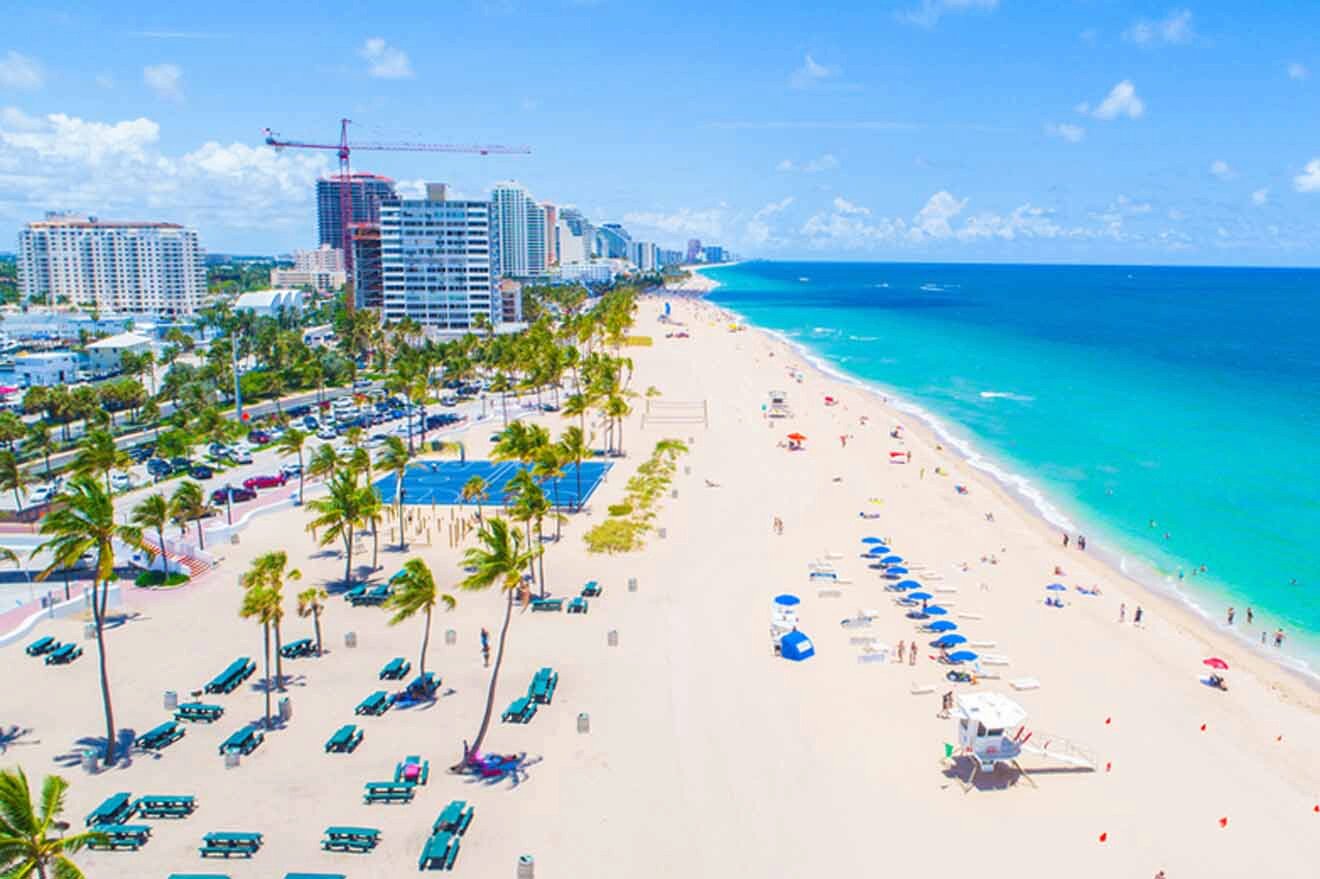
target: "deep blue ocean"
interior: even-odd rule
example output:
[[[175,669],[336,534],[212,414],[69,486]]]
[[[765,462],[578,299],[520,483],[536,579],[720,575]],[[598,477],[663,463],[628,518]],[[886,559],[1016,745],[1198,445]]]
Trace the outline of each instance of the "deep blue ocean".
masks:
[[[898,397],[929,418],[965,453],[1030,499],[1042,514],[1087,540],[1146,585],[1178,592],[1220,627],[1230,604],[1238,609],[1235,631],[1259,646],[1260,633],[1282,627],[1287,637],[1279,658],[1320,670],[1320,277],[1320,270],[1135,267],[753,262],[705,271],[721,285],[710,300],[803,346],[819,364]],[[1257,614],[1251,627],[1244,622],[1248,605]]]

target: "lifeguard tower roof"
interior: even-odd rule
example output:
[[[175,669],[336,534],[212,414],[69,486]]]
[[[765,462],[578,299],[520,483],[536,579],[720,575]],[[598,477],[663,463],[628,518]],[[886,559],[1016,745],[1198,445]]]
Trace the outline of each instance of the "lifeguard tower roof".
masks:
[[[961,694],[956,697],[954,714],[957,718],[975,721],[987,729],[996,729],[1003,730],[1020,725],[1026,720],[1027,713],[1019,704],[999,693],[986,692],[973,694]]]

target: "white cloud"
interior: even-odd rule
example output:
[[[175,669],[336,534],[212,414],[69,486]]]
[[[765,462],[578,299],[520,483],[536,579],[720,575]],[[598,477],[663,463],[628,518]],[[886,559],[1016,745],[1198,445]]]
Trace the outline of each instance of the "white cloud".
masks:
[[[44,73],[39,63],[34,59],[10,49],[0,59],[0,87],[18,90],[28,90],[40,88],[44,82]]]
[[[315,179],[329,169],[325,157],[233,143],[207,142],[184,154],[167,154],[160,149],[161,127],[153,120],[143,117],[112,122],[93,121],[62,114],[31,116],[11,108],[0,110],[0,215],[19,223],[47,209],[67,209],[109,217],[173,220],[199,226],[205,240],[228,230],[284,229],[305,231],[312,211]]]
[[[1269,194],[1269,187],[1254,190],[1250,197],[1253,205],[1262,206],[1268,202]]]
[[[944,15],[972,11],[990,12],[998,8],[998,0],[921,0],[916,7],[897,13],[897,18],[903,22],[929,28],[934,27]]]
[[[1027,203],[1018,207],[1006,216],[989,213],[983,213],[969,218],[963,227],[955,233],[959,240],[968,241],[987,238],[997,238],[1005,240],[1013,240],[1019,237],[1036,238],[1054,238],[1068,233],[1052,219],[1048,210]]]
[[[1292,62],[1287,65],[1287,73],[1290,78],[1294,80],[1301,81],[1308,79],[1310,74],[1309,69],[1303,64],[1296,62]]]
[[[1066,123],[1046,123],[1045,130],[1048,135],[1062,139],[1070,143],[1077,143],[1083,140],[1085,136],[1085,129],[1077,125]]]
[[[1137,96],[1134,84],[1129,80],[1123,80],[1114,86],[1102,101],[1093,110],[1085,103],[1078,105],[1077,110],[1083,113],[1089,112],[1093,117],[1108,121],[1125,116],[1131,119],[1138,119],[1144,114],[1145,106],[1143,101]]]
[[[1294,185],[1297,191],[1307,193],[1313,193],[1320,192],[1320,158],[1315,158],[1307,163],[1302,173],[1294,177]]]
[[[791,195],[776,202],[768,203],[753,214],[752,218],[747,222],[744,232],[744,239],[748,244],[756,246],[765,246],[778,243],[771,230],[768,220],[775,215],[781,213],[793,204],[795,200]]]
[[[1230,165],[1222,159],[1218,159],[1213,161],[1210,166],[1210,173],[1215,177],[1221,180],[1227,180],[1235,176],[1234,172]]]
[[[1175,45],[1187,43],[1195,37],[1192,22],[1192,13],[1188,8],[1172,10],[1165,18],[1156,20],[1138,19],[1123,35],[1125,39],[1139,46],[1153,48],[1165,45]]]
[[[693,209],[685,207],[670,213],[641,211],[626,213],[623,219],[626,224],[641,227],[646,230],[672,236],[711,238],[718,238],[723,233],[723,211],[719,209]]]
[[[812,174],[835,170],[840,167],[840,162],[834,155],[827,153],[817,158],[811,159],[799,165],[791,160],[787,159],[781,161],[776,167],[778,171],[787,172],[800,171],[804,173]]]
[[[790,84],[793,88],[800,89],[810,88],[826,80],[838,77],[842,71],[837,67],[824,65],[815,61],[809,52],[804,58],[803,64],[792,72],[789,79]]]
[[[867,208],[858,205],[842,197],[836,197],[833,200],[832,204],[835,211],[841,214],[847,215],[862,216],[868,215],[872,212]]]
[[[183,101],[182,80],[183,72],[177,65],[169,63],[145,66],[143,70],[143,79],[146,85],[154,91],[161,98],[173,101]]]
[[[378,78],[391,79],[412,78],[413,72],[408,55],[402,50],[389,46],[382,37],[372,37],[367,39],[358,54],[368,62],[368,75]]]
[[[918,238],[923,235],[933,238],[946,238],[954,233],[949,222],[960,213],[967,203],[967,199],[957,199],[947,191],[943,190],[932,195],[915,217],[911,232]]]

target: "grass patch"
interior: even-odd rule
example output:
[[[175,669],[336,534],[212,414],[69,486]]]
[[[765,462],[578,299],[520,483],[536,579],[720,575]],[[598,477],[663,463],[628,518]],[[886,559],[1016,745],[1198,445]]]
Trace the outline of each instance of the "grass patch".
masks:
[[[653,338],[650,336],[627,336],[624,340],[625,347],[649,347],[653,346]]]
[[[159,571],[147,571],[138,575],[135,579],[135,585],[144,588],[173,588],[186,583],[190,579],[188,575],[180,572],[167,573]]]
[[[686,445],[675,439],[666,439],[658,442],[651,456],[638,467],[636,472],[627,482],[628,495],[623,502],[608,507],[609,518],[588,531],[584,536],[589,552],[613,554],[638,550],[644,546],[643,537],[650,529],[656,514],[654,507],[667,490],[677,469],[676,458],[687,451]]]

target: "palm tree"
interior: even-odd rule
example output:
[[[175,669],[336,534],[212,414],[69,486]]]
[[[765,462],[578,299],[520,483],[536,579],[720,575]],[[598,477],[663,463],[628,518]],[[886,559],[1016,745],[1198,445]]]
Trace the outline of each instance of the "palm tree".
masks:
[[[172,516],[186,530],[187,521],[196,521],[196,526],[199,549],[205,550],[203,531],[201,521],[210,511],[210,507],[205,498],[204,492],[199,484],[185,479],[177,487],[169,499]]]
[[[320,587],[312,586],[304,590],[297,595],[298,606],[297,611],[298,615],[304,618],[310,615],[313,619],[316,642],[317,656],[322,656],[322,638],[320,622],[320,616],[325,607],[325,602],[328,597],[327,591]]]
[[[307,468],[308,475],[314,478],[325,477],[329,479],[334,477],[339,469],[344,465],[344,461],[330,443],[324,443],[318,447],[312,456]]]
[[[113,470],[125,470],[132,466],[132,461],[124,451],[117,446],[114,438],[109,431],[102,429],[94,429],[84,437],[73,464],[75,471],[104,476],[107,492],[111,491],[109,476]]]
[[[240,609],[240,617],[246,619],[255,619],[263,626],[263,637],[265,680],[265,728],[271,728],[270,646],[270,632],[275,612],[276,600],[273,590],[265,586],[257,585],[246,589]]]
[[[146,498],[133,509],[132,516],[133,524],[142,529],[152,528],[157,531],[160,553],[163,559],[165,554],[164,530],[171,518],[170,504],[163,494],[156,493]],[[168,574],[168,564],[163,564],[162,573]]]
[[[24,507],[23,494],[27,481],[25,476],[14,452],[6,450],[0,452],[0,491],[8,490],[13,492],[17,510],[21,511]]]
[[[44,420],[38,420],[28,425],[26,438],[23,444],[24,450],[40,453],[44,457],[46,475],[49,480],[51,474],[50,453],[55,446],[48,426]]]
[[[402,439],[397,436],[388,436],[376,463],[383,471],[394,474],[395,480],[394,503],[400,530],[400,550],[406,549],[406,532],[403,526],[402,502],[403,498],[403,484],[409,463],[409,452]]]
[[[534,556],[540,559],[540,592],[543,598],[545,594],[545,586],[543,562],[544,548],[540,540],[542,522],[545,514],[549,509],[549,504],[542,489],[527,469],[520,471],[506,483],[506,497],[512,500],[510,507],[510,517],[525,524],[528,544]],[[531,525],[534,520],[537,525],[538,540],[534,543],[531,536]],[[535,574],[530,565],[529,556],[529,572]]]
[[[346,586],[352,583],[352,555],[354,532],[364,524],[365,489],[358,486],[355,472],[341,471],[330,480],[328,496],[309,501],[308,506],[316,516],[307,528],[321,531],[319,543],[324,547],[337,539],[343,540],[346,567],[344,581]],[[365,491],[372,491],[369,485]]]
[[[60,776],[45,776],[38,802],[34,800],[26,777],[21,768],[10,770],[0,770],[0,875],[17,879],[34,876],[43,879],[84,879],[84,873],[67,857],[105,836],[101,831],[92,830],[66,835],[62,832],[57,836],[50,835],[64,809],[68,782]]]
[[[372,564],[372,571],[378,570],[379,533],[378,528],[383,510],[383,502],[369,481],[361,489],[361,512],[364,525],[370,523],[373,541]]]
[[[582,460],[589,452],[587,441],[582,430],[577,427],[569,427],[562,433],[557,445],[564,461],[573,461],[576,466],[575,470],[577,509],[580,510],[583,502],[582,495],[581,468]]]
[[[460,497],[464,503],[476,503],[478,521],[482,522],[482,515],[481,502],[488,498],[487,485],[486,480],[479,476],[474,475],[468,479],[462,487]]]
[[[272,551],[255,558],[251,563],[248,571],[240,576],[240,586],[248,590],[263,589],[271,593],[267,599],[271,604],[268,613],[275,637],[276,688],[283,692],[282,657],[282,635],[280,625],[284,616],[283,605],[283,587],[286,580],[294,581],[302,579],[299,569],[286,570],[288,560],[287,553],[280,551]]]
[[[559,482],[565,474],[563,468],[567,460],[561,448],[556,444],[551,443],[543,446],[539,449],[531,472],[536,479],[543,483],[547,480],[552,480],[553,507],[555,512],[556,530],[555,540],[559,540],[561,536],[559,511],[561,507],[559,499]]]
[[[394,612],[389,621],[389,625],[397,625],[421,612],[425,612],[425,624],[419,662],[419,675],[425,675],[426,668],[425,664],[431,629],[432,612],[438,602],[442,602],[449,611],[457,604],[455,598],[448,594],[440,593],[430,569],[421,558],[413,558],[406,562],[401,573],[394,578],[394,591],[384,606]]]
[[[618,436],[617,453],[623,456],[623,420],[632,411],[623,394],[613,394],[607,400],[603,410],[605,415],[613,420],[617,424]]]
[[[299,470],[299,482],[298,503],[303,504],[303,492],[304,468],[303,453],[308,437],[307,433],[295,427],[287,428],[276,444],[277,450],[283,455],[297,455]]]
[[[70,482],[64,506],[53,510],[42,521],[41,534],[50,537],[32,553],[48,551],[52,561],[37,577],[43,581],[56,570],[73,566],[87,553],[94,553],[92,607],[94,626],[98,649],[100,680],[106,727],[106,766],[113,765],[116,745],[113,708],[111,703],[104,633],[110,584],[114,578],[114,543],[118,541],[134,548],[141,548],[141,532],[137,527],[116,525],[112,498],[90,474],[80,474]]]
[[[462,763],[452,769],[464,771],[469,756],[478,754],[490,726],[498,677],[504,652],[516,592],[520,584],[523,568],[530,564],[531,554],[523,546],[521,534],[500,517],[495,517],[483,524],[478,534],[479,545],[466,549],[462,564],[473,571],[459,583],[459,588],[468,591],[481,591],[496,585],[505,592],[506,609],[499,636],[496,655],[491,675],[482,722],[472,744],[465,745]]]

